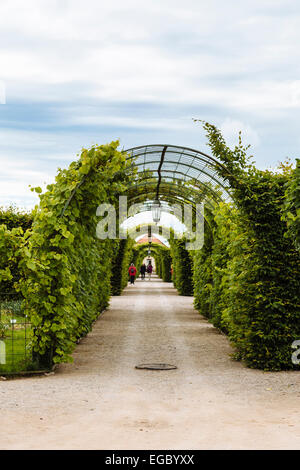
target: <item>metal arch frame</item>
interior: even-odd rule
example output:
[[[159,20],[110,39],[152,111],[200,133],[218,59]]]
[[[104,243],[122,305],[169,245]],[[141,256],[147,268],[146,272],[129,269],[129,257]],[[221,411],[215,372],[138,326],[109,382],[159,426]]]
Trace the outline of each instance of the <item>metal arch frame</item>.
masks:
[[[213,161],[217,166],[219,166],[229,174],[231,174],[225,166],[220,162],[209,155],[201,151],[187,147],[165,144],[154,144],[150,145],[151,144],[148,145],[133,147],[123,151],[124,153],[128,153],[131,151],[141,149],[145,149],[149,147],[153,148],[154,147],[165,147],[181,149],[182,151],[181,155],[182,155],[184,150],[190,151],[204,156],[204,157],[208,158],[209,161]],[[140,154],[137,154],[127,158],[127,160],[131,160],[130,159],[135,157]],[[147,154],[151,153],[155,153],[154,151],[152,152],[146,152]],[[189,155],[193,157],[196,155]],[[180,153],[178,152],[172,152],[175,153]]]
[[[228,170],[222,165],[220,164],[215,160],[213,158],[212,161],[217,163],[218,164],[214,165],[212,165],[210,160],[206,160],[200,157],[188,153],[184,154],[182,151],[179,158],[179,161],[177,162],[168,161],[167,163],[173,163],[177,165],[178,166],[179,164],[183,165],[188,166],[197,170],[198,171],[202,171],[192,165],[188,165],[181,162],[180,160],[183,155],[193,158],[193,164],[196,158],[200,160],[206,164],[209,164],[213,169],[214,167],[215,166],[219,166],[226,171]],[[150,152],[132,155],[126,159],[129,160],[145,155],[155,154],[159,154],[159,152],[155,151],[150,151]],[[144,166],[150,163],[159,163],[156,160],[152,162],[146,162],[144,158],[144,162],[138,165],[144,165]],[[168,151],[168,153],[179,154],[179,152],[177,152],[170,150],[172,151]],[[129,152],[133,149],[129,149],[125,152]],[[168,146],[165,146],[164,149],[167,149]],[[135,166],[137,165],[133,165],[131,166]],[[165,150],[164,155],[166,152]],[[196,150],[193,151],[196,152]]]
[[[216,196],[216,192],[206,184],[202,181],[198,180],[194,177],[190,177],[190,182],[194,183],[198,182],[199,186],[196,184],[193,185],[200,189],[202,185],[203,186],[215,197]],[[186,173],[182,173],[181,171],[169,170],[160,170],[164,173],[171,173],[173,174],[187,176]],[[171,176],[167,176],[167,178],[170,178],[175,181],[179,181],[181,182],[188,183],[189,181],[180,178],[176,178]],[[136,180],[139,181],[146,181],[151,179],[152,178],[150,177],[148,178],[143,178],[140,180]],[[137,187],[140,185],[138,184],[134,184],[130,187]],[[218,195],[217,200],[222,200],[221,196]],[[219,185],[219,182],[213,178],[212,179]],[[226,190],[223,186],[221,186],[227,194],[228,194]],[[161,180],[160,179],[159,184],[160,186],[162,182]],[[154,179],[155,179],[155,177],[151,177]],[[166,181],[162,181],[165,183],[166,183]]]
[[[218,167],[227,173],[231,174],[223,164],[212,157],[200,151],[186,147],[163,144],[155,144],[151,145],[141,146],[131,148],[123,151],[128,154],[127,161],[133,160],[144,156],[143,162],[135,163],[133,162],[130,168],[143,166],[143,171],[158,172],[158,178],[156,175],[152,178],[156,178],[157,182],[156,200],[158,197],[161,180],[161,172],[167,173],[180,174],[187,178],[189,170],[190,168],[198,172],[197,177],[190,177],[194,182],[198,180],[202,185],[206,185],[203,181],[199,180],[201,173],[205,175],[209,180],[214,182],[232,199],[230,192],[230,186],[226,186],[226,178],[221,177],[217,180],[214,174],[210,174],[210,172],[204,170],[209,168],[213,170]],[[165,170],[162,168],[164,161],[165,154],[173,154],[179,155],[178,161],[168,160],[165,163],[177,165],[174,170]],[[160,159],[153,161],[154,160],[146,161],[146,155],[150,155],[155,154],[161,157]],[[185,156],[192,159],[191,165],[181,161],[182,156]],[[202,169],[194,165],[194,162],[198,160],[206,164]],[[187,173],[178,172],[177,168],[180,165],[188,168]],[[147,166],[152,164],[158,164],[158,169],[154,170],[148,169]],[[210,188],[210,192],[214,194],[213,188]],[[221,199],[218,194],[218,199]]]
[[[193,204],[197,203],[196,202],[197,196],[203,194],[211,197],[211,199],[217,202],[221,202],[223,200],[220,194],[202,182],[197,181],[199,185],[189,186],[177,186],[167,181],[162,181],[160,186],[164,187],[165,191],[161,194],[162,196],[170,194],[174,196],[179,195],[182,199],[186,199],[186,192],[182,191],[183,188],[187,189],[191,195],[192,195],[196,198],[189,201]],[[128,194],[135,190],[148,186],[148,188],[151,188],[151,192],[155,192],[155,188],[158,182],[152,180],[152,178],[147,178],[147,177],[138,181],[137,184],[128,187]],[[184,181],[179,178],[172,178],[173,181],[181,183]],[[146,200],[148,194],[149,196],[149,191],[146,193],[140,193],[140,195],[144,194],[143,195]]]
[[[163,197],[166,198],[161,200],[169,204],[171,199],[171,201],[177,201],[177,202],[181,204],[187,203],[191,206],[194,213],[198,213],[196,206],[194,201],[190,199],[185,196],[178,196],[178,193],[174,192],[173,194],[164,194]],[[135,203],[135,202],[139,203],[140,201],[141,205],[146,199],[145,193],[141,193],[134,197],[130,197],[129,201]],[[151,190],[153,191],[147,193],[148,197],[149,196],[155,195],[155,189]],[[213,208],[213,204],[208,200],[207,202],[206,200],[207,205],[212,209]],[[147,210],[148,209],[144,208],[146,209],[140,212],[143,212]],[[167,196],[169,196],[168,200]]]
[[[136,245],[136,249],[139,251],[141,251],[149,249],[149,243],[147,242]],[[152,243],[151,246],[151,250],[161,249],[165,249],[169,250],[170,248],[166,246],[163,246],[157,243]]]
[[[187,203],[192,206],[194,212],[198,212],[197,211],[195,206],[196,202],[183,194],[168,187],[169,192],[163,191],[161,195],[161,200],[169,203],[173,201],[182,204]],[[140,193],[136,196],[132,197],[132,196],[129,197],[129,201],[134,203],[135,201],[143,203],[148,199],[153,199],[156,195],[156,190],[154,186],[146,193]],[[210,208],[214,207],[211,201],[204,196],[203,200]],[[141,188],[146,185],[137,186]],[[205,193],[202,194],[206,196]]]
[[[184,193],[177,191],[181,189],[180,188],[180,187],[173,189],[173,185],[171,185],[166,182],[162,182],[162,185],[166,185],[168,189],[169,192],[163,192],[161,197],[165,196],[169,196],[167,195],[173,196],[172,199],[177,199],[186,200],[190,201],[191,204],[195,204],[196,202],[195,200],[189,199],[186,197]],[[137,185],[129,187],[130,191],[131,190],[142,188],[146,186],[145,182]],[[151,190],[150,188],[151,194],[156,193],[156,189],[155,188],[156,184],[152,181],[149,186],[151,185]],[[149,191],[146,193],[139,193],[138,196],[142,196],[146,200],[150,193]],[[187,188],[190,190],[191,194],[193,193],[198,195],[199,193],[193,188]],[[199,188],[198,188],[200,192],[202,189],[202,194],[206,195],[202,188],[200,186]],[[219,203],[222,200],[220,196],[218,199]],[[181,180],[177,178],[176,181],[183,181]],[[130,200],[133,200],[135,198],[130,197]],[[147,181],[147,179],[146,179],[142,181]],[[213,194],[216,196],[216,193]]]
[[[202,181],[198,181],[199,186],[194,184],[194,188],[190,186],[186,188],[193,193],[198,194],[198,193],[197,189],[203,192],[204,194],[203,188],[204,188],[212,195],[212,199],[216,200],[220,203],[222,201],[222,197],[215,191],[203,182]],[[131,190],[146,186],[147,183],[144,183],[152,179],[151,178],[146,178],[148,177],[141,179],[138,184],[132,185],[129,189]],[[172,187],[173,186],[169,183],[171,182],[163,181],[159,184],[164,185],[166,185],[170,187]],[[184,180],[179,178],[171,177],[173,181],[183,182]],[[156,181],[151,181],[150,184],[155,185],[157,185]],[[166,172],[175,173],[171,170],[163,170]],[[179,174],[184,174],[180,172],[175,172]],[[181,187],[177,187],[178,191]],[[195,203],[195,200],[190,202]]]
[[[233,178],[235,178],[224,165],[212,157],[198,150],[187,147],[183,147],[166,144],[152,144],[150,145],[133,147],[121,152],[127,154],[131,152],[131,155],[126,157],[127,161],[131,160],[139,156],[159,152],[153,151],[146,152],[146,148],[162,148],[162,152],[166,153],[167,148],[174,149],[178,149],[182,152],[176,152],[171,150],[171,153],[176,153],[179,157],[175,171],[176,171],[179,164],[187,166],[205,174],[216,181],[212,175],[207,175],[204,171],[194,167],[195,166],[181,163],[180,160],[185,150],[187,151],[186,155],[193,158],[193,164],[196,158],[204,162],[209,164],[213,167],[220,167]],[[60,217],[62,217],[74,196],[77,190],[84,182],[86,178],[85,174],[82,179],[73,190],[70,196],[66,202],[61,212]],[[171,184],[163,182],[169,186],[169,192],[164,195],[170,195],[172,200],[179,200],[179,198],[170,193]],[[217,181],[218,185],[222,187],[232,200],[229,190],[230,186],[226,189],[220,181]],[[163,161],[162,154],[160,160],[159,173],[160,173]],[[133,152],[141,149],[145,151],[134,155]],[[156,195],[158,195],[160,181],[158,182],[156,191]],[[208,159],[207,161],[198,156],[201,155]],[[183,200],[189,201],[188,199],[183,196],[181,196]],[[210,191],[214,194],[218,196],[210,187]],[[190,204],[194,205],[194,201],[189,200]],[[146,164],[145,157],[144,159],[144,168]],[[195,178],[190,178],[194,181],[198,180]],[[134,168],[134,163],[129,167]],[[202,186],[206,186],[202,181],[201,182]],[[169,171],[174,174],[174,170]],[[193,152],[193,155],[192,155],[188,152]],[[156,170],[147,170],[151,172]],[[137,185],[131,187],[137,188]],[[182,179],[178,180],[182,182]],[[184,175],[186,176],[188,172]],[[226,181],[225,177],[224,181]],[[219,199],[223,199],[218,197]]]
[[[233,177],[233,176],[229,171],[222,163],[210,156],[200,151],[186,147],[182,147],[170,145],[162,145],[156,144],[158,145],[151,145],[136,147],[128,149],[123,152],[129,153],[135,150],[135,149],[151,147],[151,148],[156,147],[163,147],[163,151],[168,148],[174,149],[175,148],[182,149],[181,153],[169,149],[167,153],[179,154],[180,156],[178,162],[166,162],[168,163],[172,163],[184,165],[180,160],[183,155],[193,158],[193,164],[196,158],[200,160],[206,164],[208,164],[213,168],[218,166]],[[156,150],[152,150],[144,153],[139,153],[133,154],[126,159],[129,160],[143,155],[158,154],[160,153]],[[199,171],[203,171],[191,165],[184,164]],[[207,158],[206,159],[199,157],[199,154]],[[144,158],[144,165],[152,162],[150,162],[145,162]],[[184,154],[184,150],[189,151]],[[195,152],[191,155],[189,152]],[[158,163],[155,160],[153,163]],[[136,166],[135,164],[131,166]]]
[[[165,163],[177,165],[178,166],[179,164],[183,166],[187,167],[199,172],[199,174],[203,173],[204,174],[213,180],[219,185],[227,192],[228,192],[228,188],[227,187],[222,185],[214,176],[215,175],[211,175],[205,171],[193,166],[186,163],[173,161],[168,161]],[[137,164],[133,166],[138,167],[144,165],[144,163],[137,163]],[[146,163],[149,164],[157,163],[157,161],[150,161]],[[182,173],[183,175],[188,176],[189,169],[186,173]],[[174,169],[176,170],[170,170],[170,171],[175,173],[177,172],[177,168]],[[166,170],[161,170],[161,168],[160,167],[160,171],[168,171]],[[192,177],[192,179],[198,179],[193,177]],[[156,171],[154,170],[147,170],[150,171]],[[146,170],[147,169],[143,170],[146,171]]]
[[[155,234],[163,237],[163,235],[159,233],[159,228],[163,226],[157,226],[157,230],[156,227],[154,225],[149,223],[150,224],[145,224],[127,228],[127,234],[128,232],[130,236],[131,235],[134,233],[138,236],[142,236],[148,233],[149,229],[149,225],[151,225],[151,231],[152,235],[156,235]],[[174,231],[174,228],[173,230],[177,237],[179,238],[179,233]],[[137,227],[139,230],[139,232],[136,232]],[[167,227],[162,227],[165,228],[169,228]],[[149,242],[145,242],[145,244],[147,243]]]
[[[170,195],[170,199],[182,203],[186,202],[191,205],[192,209],[194,213],[198,214],[197,207],[196,209],[194,201],[182,196],[182,200],[176,197],[176,192],[175,195]],[[140,198],[145,198],[145,195],[142,193],[139,195],[129,199],[131,202],[135,202],[135,201],[143,203],[146,199],[139,201]],[[213,233],[211,225],[209,219],[206,218],[205,213],[204,214],[204,218],[206,221],[211,231],[211,233]],[[213,204],[208,200],[206,203],[210,208],[210,210],[214,208]],[[152,192],[148,193],[148,197],[150,195],[155,195],[155,191],[154,189],[152,194]],[[163,202],[165,202],[169,203],[170,201],[163,199]],[[148,209],[145,209],[140,212],[144,212]],[[200,216],[203,214],[199,214]]]

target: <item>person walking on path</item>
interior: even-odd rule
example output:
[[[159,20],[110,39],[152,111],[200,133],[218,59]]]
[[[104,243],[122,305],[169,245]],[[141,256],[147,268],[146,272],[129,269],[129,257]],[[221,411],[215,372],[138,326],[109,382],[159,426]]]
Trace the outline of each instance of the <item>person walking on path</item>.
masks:
[[[147,267],[148,279],[150,280],[153,268],[152,269],[152,265],[151,262],[150,262]]]
[[[143,279],[145,279],[146,267],[147,266],[143,263],[140,269],[141,277]]]
[[[128,271],[129,272],[130,280],[130,284],[134,284],[136,273],[137,271],[135,265],[134,267],[134,263],[131,263],[131,264]]]

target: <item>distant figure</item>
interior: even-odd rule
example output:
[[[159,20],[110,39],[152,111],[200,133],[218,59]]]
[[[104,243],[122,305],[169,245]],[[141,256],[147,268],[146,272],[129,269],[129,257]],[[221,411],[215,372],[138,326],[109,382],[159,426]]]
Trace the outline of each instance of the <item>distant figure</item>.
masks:
[[[135,268],[134,263],[131,263],[131,264],[128,270],[130,278],[130,284],[134,284],[136,272],[137,272],[136,267]]]
[[[147,269],[145,264],[142,264],[141,269],[140,267],[141,278],[144,279],[145,279],[145,274]]]
[[[147,267],[148,279],[150,280],[153,268],[152,269],[152,265],[151,262],[150,262]]]

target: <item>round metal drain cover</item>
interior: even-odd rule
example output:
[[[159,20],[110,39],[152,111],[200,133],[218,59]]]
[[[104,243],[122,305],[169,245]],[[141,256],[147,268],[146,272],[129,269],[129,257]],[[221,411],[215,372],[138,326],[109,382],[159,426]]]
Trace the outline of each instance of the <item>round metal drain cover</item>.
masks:
[[[140,364],[134,367],[137,369],[158,370],[166,370],[177,369],[177,367],[173,365],[162,363],[153,363],[151,364]]]

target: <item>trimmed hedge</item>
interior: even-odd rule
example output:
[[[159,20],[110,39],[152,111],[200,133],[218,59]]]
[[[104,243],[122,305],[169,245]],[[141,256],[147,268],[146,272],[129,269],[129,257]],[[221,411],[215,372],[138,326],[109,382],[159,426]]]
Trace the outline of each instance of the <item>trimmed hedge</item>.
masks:
[[[18,263],[22,257],[25,241],[23,231],[21,227],[15,228],[11,230],[7,229],[6,225],[0,225],[0,289],[2,294],[10,292],[14,289],[14,285],[17,279],[17,275],[19,275]]]
[[[154,255],[156,266],[156,271],[159,277],[165,282],[171,282],[171,265],[172,259],[170,253],[170,249],[166,247],[160,246],[162,245],[157,245],[157,249],[156,254],[154,251],[153,257]]]
[[[285,186],[285,198],[283,208],[283,218],[286,222],[288,227],[287,236],[292,238],[294,242],[296,249],[300,251],[300,159],[296,159],[296,168],[292,173]]]
[[[123,289],[127,286],[128,280],[128,267],[132,261],[134,240],[128,239],[122,239],[118,241],[118,246],[113,257],[112,269],[111,286],[111,295],[120,295]]]
[[[5,226],[0,235],[0,245],[2,245],[3,252],[0,255],[0,264],[2,268],[9,270],[9,276],[0,275],[0,293],[9,292],[13,292],[15,289],[15,283],[19,281],[21,276],[20,271],[18,266],[19,256],[16,255],[16,250],[22,246],[22,237],[26,231],[30,230],[33,222],[33,212],[27,212],[19,211],[15,206],[11,206],[7,208],[0,207],[0,225]],[[7,244],[9,237],[10,239],[10,243],[14,247],[11,252]]]
[[[15,206],[10,206],[6,208],[0,206],[0,225],[6,225],[7,229],[11,230],[15,228],[21,227],[24,233],[31,228],[33,221],[34,215],[34,211],[27,212],[18,210]]]
[[[227,147],[218,129],[206,123],[206,128],[213,155],[226,164],[226,169],[220,168],[219,173],[230,181],[235,208],[224,205],[217,207],[214,214],[213,244],[209,250],[206,242],[200,253],[207,266],[206,278],[211,278],[211,282],[198,281],[195,291],[196,305],[199,309],[204,303],[204,311],[212,320],[215,325],[227,331],[236,351],[236,357],[243,360],[250,367],[269,370],[292,369],[296,367],[291,362],[292,342],[300,337],[300,305],[299,301],[300,283],[300,259],[282,217],[282,207],[285,196],[285,190],[290,175],[257,170],[247,159],[246,150],[241,143],[233,150]],[[203,285],[209,295],[207,301],[203,303]]]
[[[171,236],[170,243],[170,251],[172,259],[173,271],[173,281],[174,285],[178,291],[179,295],[188,296],[192,296],[193,294],[193,253],[185,248],[186,239],[175,239]]]

